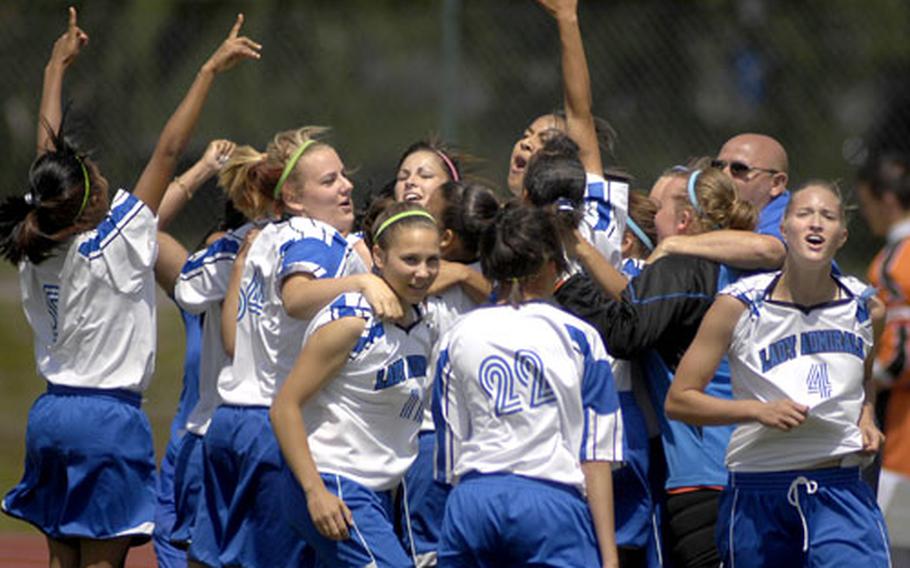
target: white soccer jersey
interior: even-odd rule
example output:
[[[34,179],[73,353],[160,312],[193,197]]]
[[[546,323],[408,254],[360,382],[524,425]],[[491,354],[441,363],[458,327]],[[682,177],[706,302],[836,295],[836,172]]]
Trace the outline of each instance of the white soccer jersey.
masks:
[[[233,366],[230,379],[218,381],[219,396],[227,404],[247,406],[270,406],[276,392],[288,374],[299,352],[308,322],[290,317],[284,309],[281,297],[281,286],[285,278],[298,273],[305,273],[319,279],[346,276],[362,268],[362,263],[341,234],[329,225],[304,217],[294,217],[288,220],[268,225],[262,229],[248,252],[242,275]]]
[[[608,180],[601,176],[593,173],[586,173],[586,188],[584,196],[584,215],[579,227],[581,233],[596,249],[600,251],[615,268],[620,269],[622,261],[621,244],[628,216],[628,205],[629,183],[617,180]]]
[[[345,476],[370,489],[377,491],[389,490],[396,486],[417,455],[417,434],[423,412],[423,400],[428,381],[427,360],[431,348],[430,331],[424,319],[418,319],[407,328],[376,319],[369,305],[360,293],[348,293],[340,296],[320,312],[312,321],[306,332],[307,341],[322,326],[343,317],[358,317],[366,320],[364,331],[339,375],[329,380],[314,397],[303,406],[303,413],[311,453],[320,472]]]
[[[780,272],[747,277],[719,292],[737,298],[747,306],[736,325],[728,354],[734,399],[772,401],[788,398],[810,408],[804,423],[788,432],[750,422],[736,427],[729,444],[726,459],[730,471],[753,472],[803,469],[835,457],[845,457],[846,465],[860,458],[855,454],[862,449],[862,436],[857,424],[864,399],[864,361],[872,347],[873,333],[867,302],[873,290],[855,278],[836,275],[841,299],[807,309],[795,305],[770,299],[771,291],[780,276]]]
[[[184,265],[174,290],[176,302],[186,311],[193,314],[204,314],[199,375],[199,400],[187,418],[186,429],[200,436],[205,435],[212,416],[220,401],[217,388],[219,381],[230,382],[232,378],[231,360],[225,352],[221,332],[221,321],[222,305],[227,289],[234,261],[248,231],[258,224],[248,223],[237,229],[229,232],[206,248],[193,254]]]
[[[142,201],[122,189],[115,196],[109,213],[95,229],[79,234],[54,255],[36,266],[27,260],[20,263],[20,282],[25,314],[33,330],[38,373],[53,384],[108,389],[127,389],[142,393],[153,373],[156,341],[155,283],[153,269],[157,254],[157,218]]]
[[[516,307],[505,305],[479,308],[462,317],[434,352],[433,410],[437,433],[436,456],[436,478],[451,484],[470,471],[483,473],[506,472],[562,483],[584,490],[584,477],[579,463],[583,461],[622,461],[622,423],[618,400],[604,345],[596,331],[583,321],[545,302],[528,302]]]

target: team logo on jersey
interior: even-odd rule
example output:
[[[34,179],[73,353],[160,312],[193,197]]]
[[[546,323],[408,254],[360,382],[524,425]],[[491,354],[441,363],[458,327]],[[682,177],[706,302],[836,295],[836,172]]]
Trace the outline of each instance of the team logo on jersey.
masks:
[[[48,313],[51,319],[52,327],[52,333],[53,341],[56,342],[58,335],[58,307],[59,291],[60,287],[57,285],[46,284],[42,285],[45,296],[45,302]]]
[[[260,271],[256,269],[250,282],[244,287],[240,291],[237,321],[243,319],[247,312],[257,316],[261,315],[264,303],[263,284],[263,277]]]
[[[403,382],[410,378],[417,378],[426,377],[427,365],[427,360],[425,356],[421,355],[409,355],[403,358],[399,358],[386,368],[381,369],[377,372],[374,387],[374,391],[382,390],[394,386]]]
[[[820,353],[845,353],[853,355],[861,359],[865,358],[865,344],[862,338],[848,331],[832,329],[823,329],[804,332],[782,338],[759,350],[759,356],[763,372],[767,372],[780,364],[793,359],[800,355],[810,355]]]

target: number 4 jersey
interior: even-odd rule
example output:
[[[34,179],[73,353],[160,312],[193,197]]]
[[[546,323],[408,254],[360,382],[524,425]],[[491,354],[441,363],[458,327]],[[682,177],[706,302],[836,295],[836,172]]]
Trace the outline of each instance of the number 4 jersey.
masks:
[[[838,456],[846,458],[842,465],[855,465],[858,451],[862,450],[862,436],[857,424],[864,400],[864,361],[872,348],[873,332],[867,301],[875,291],[853,277],[832,276],[840,289],[836,300],[815,306],[806,307],[771,299],[771,294],[780,276],[779,272],[758,275],[743,279],[719,292],[735,297],[747,306],[735,327],[729,351],[734,399],[768,401],[788,399],[810,407],[805,423],[787,432],[752,422],[739,425],[734,431],[727,452],[727,466],[731,471],[754,472],[804,469]]]
[[[490,473],[507,472],[574,486],[584,493],[584,480],[580,461],[622,461],[622,421],[610,366],[601,338],[592,327],[564,311],[544,302],[527,302],[516,307],[505,305],[479,308],[462,317],[436,347],[433,409],[437,435],[436,476],[441,481],[452,483],[468,472]]]

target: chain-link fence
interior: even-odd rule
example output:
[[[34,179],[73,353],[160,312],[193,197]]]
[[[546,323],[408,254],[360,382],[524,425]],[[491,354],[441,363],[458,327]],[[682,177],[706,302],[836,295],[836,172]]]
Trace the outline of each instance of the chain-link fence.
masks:
[[[263,43],[263,59],[218,78],[185,161],[187,166],[200,155],[209,139],[221,136],[262,148],[275,132],[307,123],[334,126],[333,139],[346,163],[357,167],[358,197],[390,178],[398,153],[411,142],[435,131],[485,161],[478,173],[493,181],[504,181],[510,147],[530,119],[561,104],[558,44],[554,23],[533,0],[335,0],[230,2],[161,0],[119,1],[87,0],[79,5],[80,23],[92,41],[67,76],[65,94],[72,103],[70,117],[82,142],[93,149],[112,183],[129,187],[137,178],[166,119],[178,103],[199,66],[222,39],[238,11],[246,13],[245,33]],[[910,24],[910,3],[901,0],[827,1],[721,0],[581,1],[580,17],[592,75],[596,112],[608,118],[620,133],[614,162],[634,174],[638,188],[647,188],[659,171],[690,156],[715,153],[724,140],[736,132],[759,131],[777,136],[789,150],[794,184],[815,177],[849,180],[869,150],[884,145],[904,145],[910,131]],[[42,70],[53,42],[66,26],[66,3],[7,0],[0,5],[0,96],[3,120],[0,176],[3,194],[22,191],[31,158]],[[196,239],[211,223],[215,191],[192,202],[175,229],[187,239]],[[849,269],[862,270],[876,248],[857,220],[844,263]]]

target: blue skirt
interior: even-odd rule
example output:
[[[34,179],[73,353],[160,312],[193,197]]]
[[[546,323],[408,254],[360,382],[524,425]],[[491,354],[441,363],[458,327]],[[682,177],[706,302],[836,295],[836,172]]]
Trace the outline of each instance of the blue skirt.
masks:
[[[156,478],[151,430],[146,416],[140,409],[141,395],[125,390],[88,389],[49,385],[48,392],[40,396],[30,410],[26,435],[26,463],[23,478],[5,497],[2,504],[5,513],[31,523],[52,539],[109,539],[131,536],[134,546],[148,541],[154,529]]]

